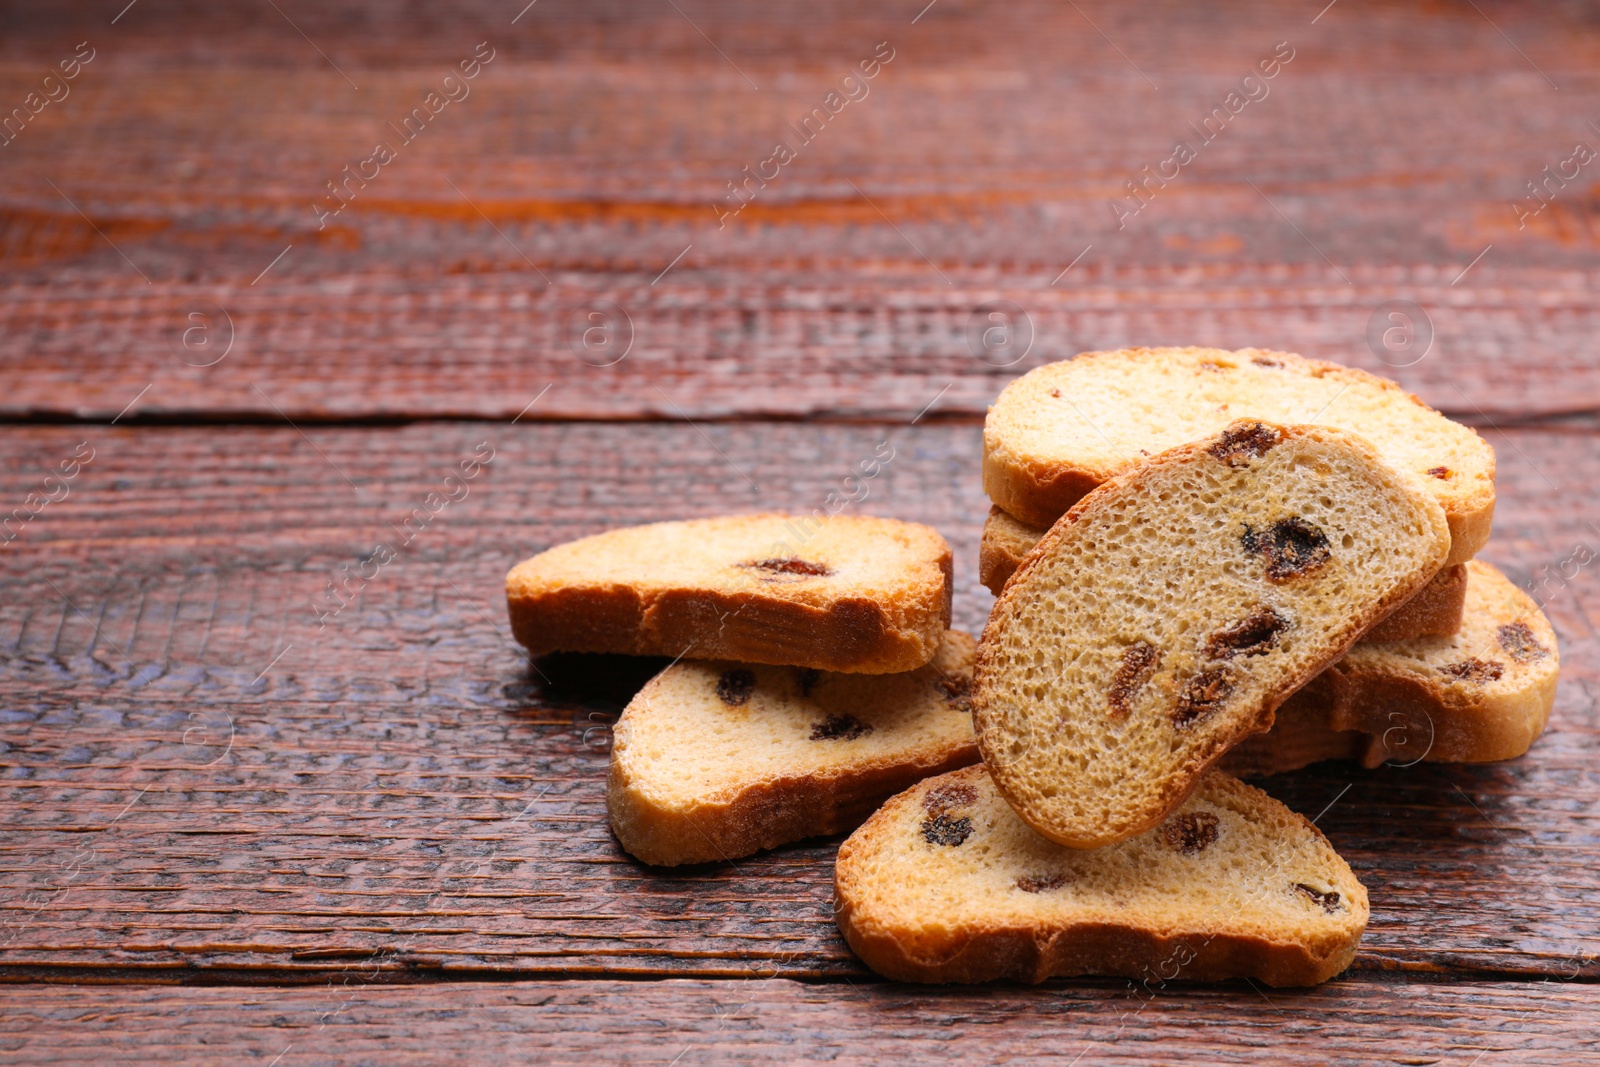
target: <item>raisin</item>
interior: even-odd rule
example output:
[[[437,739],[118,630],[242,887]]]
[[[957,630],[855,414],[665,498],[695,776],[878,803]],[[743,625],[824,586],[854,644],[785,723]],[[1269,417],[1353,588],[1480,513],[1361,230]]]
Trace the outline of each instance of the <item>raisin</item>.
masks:
[[[1263,608],[1237,623],[1211,634],[1206,641],[1206,654],[1212,659],[1230,659],[1237,655],[1256,656],[1265,654],[1275,647],[1281,634],[1292,626],[1290,620],[1272,608]]]
[[[1027,893],[1039,893],[1058,888],[1066,883],[1066,877],[1061,874],[1051,874],[1049,875],[1031,875],[1019,877],[1016,881],[1016,887]]]
[[[1293,883],[1293,889],[1303,894],[1311,901],[1319,905],[1326,912],[1331,914],[1343,908],[1340,895],[1337,891],[1322,892],[1309,885],[1302,883]]]
[[[1052,388],[1050,391],[1050,395],[1054,398],[1061,398],[1061,393],[1059,388]]]
[[[1161,654],[1160,649],[1141,641],[1129,646],[1123,651],[1121,664],[1114,675],[1108,695],[1108,703],[1114,717],[1125,718],[1130,712],[1131,702],[1146,682],[1153,676],[1159,665]]]
[[[1247,552],[1265,556],[1267,561],[1267,577],[1274,582],[1306,575],[1331,559],[1329,540],[1318,526],[1300,517],[1291,517],[1279,521],[1263,532],[1258,532],[1246,523],[1240,541]]]
[[[1473,656],[1464,661],[1445,665],[1438,668],[1440,672],[1458,680],[1471,682],[1480,686],[1499,679],[1503,673],[1503,665],[1495,661],[1484,661]]]
[[[796,681],[801,697],[809,697],[820,678],[821,674],[819,670],[811,668],[804,668],[797,671]]]
[[[871,732],[873,728],[871,724],[864,723],[850,715],[835,715],[813,726],[810,736],[812,741],[827,740],[852,740],[863,736]]]
[[[954,709],[964,712],[970,713],[972,709],[971,704],[971,679],[966,677],[946,677],[939,680],[937,684],[947,701]]]
[[[1255,423],[1237,423],[1224,431],[1208,451],[1214,457],[1232,467],[1248,466],[1250,461],[1266,453],[1281,440],[1281,434],[1277,429],[1255,421]]]
[[[1222,706],[1235,686],[1229,670],[1215,669],[1200,673],[1190,680],[1180,695],[1171,717],[1178,729],[1185,729],[1210,716]]]
[[[1515,660],[1520,663],[1530,663],[1547,657],[1550,653],[1537,640],[1531,628],[1526,623],[1519,622],[1500,626],[1497,631],[1497,640],[1501,647]]]
[[[722,672],[717,685],[717,695],[722,702],[730,706],[740,706],[745,704],[753,692],[756,682],[754,673],[744,668]]]
[[[1452,476],[1452,472],[1450,468],[1443,466],[1430,468],[1426,473],[1438,479],[1447,480]]]
[[[769,583],[785,583],[803,581],[809,578],[830,576],[834,573],[833,569],[824,564],[807,561],[797,558],[775,558],[739,564],[743,568],[761,571],[760,580]]]
[[[976,803],[978,795],[974,788],[965,784],[953,783],[938,786],[931,789],[924,795],[922,803],[925,809],[932,814],[944,814],[955,808],[964,807]]]
[[[1177,816],[1169,820],[1162,828],[1163,837],[1168,846],[1185,855],[1197,855],[1216,841],[1219,835],[1220,821],[1216,815],[1205,812],[1194,812]]]
[[[1272,368],[1282,368],[1284,364],[1280,361],[1264,357],[1254,357],[1251,361],[1253,365],[1261,367]]]
[[[950,846],[959,846],[969,837],[973,829],[971,819],[964,817],[954,818],[941,814],[923,822],[921,828],[922,835],[931,844]]]

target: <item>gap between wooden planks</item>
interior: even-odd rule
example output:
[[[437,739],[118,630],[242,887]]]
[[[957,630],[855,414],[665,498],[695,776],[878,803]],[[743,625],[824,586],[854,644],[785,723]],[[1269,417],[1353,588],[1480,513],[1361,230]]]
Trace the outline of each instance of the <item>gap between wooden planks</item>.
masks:
[[[897,448],[861,510],[933,523],[956,546],[956,624],[975,631],[990,601],[974,580],[977,535],[986,508],[977,476],[976,426],[737,424],[703,427],[682,424],[420,424],[386,429],[31,427],[9,430],[0,493],[29,491],[36,469],[90,439],[96,458],[14,543],[0,579],[0,692],[9,721],[0,726],[0,865],[9,888],[1,964],[10,976],[139,972],[195,982],[254,973],[321,982],[364,969],[401,973],[865,976],[834,930],[829,906],[833,841],[800,845],[729,864],[670,874],[637,866],[617,849],[604,824],[605,730],[651,665],[544,660],[536,673],[504,638],[502,574],[520,556],[607,526],[760,507],[813,507],[882,439]],[[1314,816],[1373,891],[1374,913],[1358,967],[1481,975],[1594,974],[1599,945],[1585,920],[1597,898],[1595,669],[1588,569],[1553,587],[1549,575],[1577,541],[1597,539],[1576,501],[1600,474],[1600,434],[1518,431],[1492,437],[1500,453],[1500,504],[1489,556],[1520,581],[1542,574],[1567,665],[1552,727],[1527,758],[1497,766],[1362,770],[1333,763],[1266,783],[1293,808]],[[489,439],[495,459],[352,604],[318,630],[312,606],[327,580],[387,538],[446,471]]]

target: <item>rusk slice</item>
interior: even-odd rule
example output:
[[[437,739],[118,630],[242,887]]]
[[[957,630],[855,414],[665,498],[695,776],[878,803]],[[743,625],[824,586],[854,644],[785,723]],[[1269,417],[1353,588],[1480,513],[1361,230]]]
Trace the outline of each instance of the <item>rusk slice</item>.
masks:
[[[1003,590],[980,641],[972,702],[980,749],[1002,793],[1028,825],[1053,841],[1081,849],[1099,847],[1144,832],[1179,807],[1209,765],[1244,737],[1270,728],[1276,706],[1347,651],[1359,637],[1434,577],[1449,549],[1449,533],[1441,506],[1413,479],[1392,469],[1365,439],[1328,427],[1282,427],[1241,421],[1213,439],[1177,447],[1102,485],[1052,528]]]
[[[992,505],[983,525],[980,542],[979,579],[995,596],[999,596],[1007,582],[1048,530],[1048,526],[1032,526],[1017,519],[996,505]]]
[[[1461,626],[1466,596],[1466,565],[1446,566],[1407,602],[1371,630],[1364,639],[1368,641],[1402,641],[1424,636],[1446,636],[1456,633]],[[982,530],[979,567],[980,579],[997,597],[1012,575],[1047,530],[1022,523],[997,507],[992,507]]]
[[[1369,917],[1366,890],[1313,824],[1263,793],[1219,772],[1209,772],[1179,811],[1145,834],[1092,852],[1061,848],[1033,832],[1010,810],[981,764],[921,782],[891,800],[840,847],[836,870],[837,923],[852,949],[875,971],[894,980],[925,982],[1040,981],[1053,976],[1098,974],[1156,981],[1255,978],[1275,986],[1312,985],[1349,967]]]
[[[560,545],[517,565],[506,577],[510,619],[515,638],[535,654],[561,650],[720,658],[858,673],[890,673],[912,670],[928,662],[939,647],[951,616],[951,552],[945,540],[928,526],[879,518],[835,516],[819,524],[811,517],[763,514],[654,524],[616,530]]]
[[[1455,636],[1388,643],[1366,640],[1281,706],[1270,732],[1247,739],[1225,755],[1219,766],[1234,774],[1273,774],[1327,759],[1353,759],[1371,767],[1390,760],[1407,765],[1418,762],[1488,762],[1522,756],[1544,730],[1554,701],[1560,666],[1555,632],[1535,603],[1492,566],[1474,560],[1468,566],[1467,610],[1463,627]]]
[[[1253,349],[1234,351],[1200,348],[1138,348],[1081,354],[1074,359],[1039,367],[1007,386],[989,412],[985,423],[983,481],[991,501],[1027,524],[1045,528],[1094,487],[1152,455],[1186,442],[1209,438],[1237,419],[1328,425],[1363,435],[1398,469],[1423,479],[1446,512],[1452,537],[1450,565],[1470,560],[1488,540],[1495,497],[1493,449],[1473,431],[1444,417],[1394,383],[1361,371],[1285,353]]]
[[[783,843],[855,828],[886,798],[929,775],[974,763],[977,758],[968,702],[975,643],[969,635],[950,630],[932,663],[908,673],[868,676],[726,662],[683,661],[664,670],[637,694],[616,725],[607,794],[612,828],[627,851],[649,864],[668,865],[735,859]]]

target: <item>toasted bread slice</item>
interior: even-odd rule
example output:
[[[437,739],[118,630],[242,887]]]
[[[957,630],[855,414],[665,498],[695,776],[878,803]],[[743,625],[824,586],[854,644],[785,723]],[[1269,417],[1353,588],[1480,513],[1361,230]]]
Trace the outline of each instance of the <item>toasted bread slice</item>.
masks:
[[[979,581],[998,597],[1011,577],[1048,530],[1049,526],[1032,526],[1017,519],[996,505],[992,505],[982,528],[980,542]]]
[[[1314,423],[1348,430],[1366,436],[1394,467],[1423,479],[1446,512],[1452,537],[1449,564],[1465,563],[1488,541],[1495,497],[1493,450],[1477,433],[1442,416],[1392,382],[1358,370],[1285,353],[1253,349],[1234,351],[1200,348],[1137,348],[1093,353],[1038,368],[1007,386],[991,409],[985,422],[983,480],[991,501],[1033,527],[1047,527],[1086,493],[1149,456],[1188,441],[1211,437],[1237,418],[1279,423]]]
[[[887,797],[928,776],[977,761],[968,700],[976,641],[967,634],[949,630],[932,663],[901,674],[867,676],[725,662],[681,661],[656,676],[630,701],[615,728],[607,797],[612,827],[625,849],[646,863],[664,865],[730,860],[795,840],[854,829]]]
[[[919,668],[935,655],[950,621],[952,568],[949,544],[929,526],[878,518],[836,516],[819,524],[810,517],[763,514],[654,524],[615,530],[560,545],[518,564],[506,577],[510,619],[515,638],[535,654],[559,650],[648,654],[791,665],[854,673],[895,673]]]
[[[1554,701],[1559,671],[1559,654],[1554,630],[1536,604],[1492,566],[1470,561],[1465,623],[1455,636],[1386,643],[1363,639],[1341,660],[1281,706],[1271,732],[1248,738],[1225,755],[1218,766],[1234,774],[1273,774],[1327,759],[1352,759],[1372,768],[1384,762],[1487,762],[1514,758],[1525,753],[1545,728]]]
[[[1278,987],[1324,982],[1350,965],[1369,916],[1366,890],[1313,824],[1265,794],[1220,772],[1208,772],[1187,802],[1164,823],[1137,837],[1091,852],[1063,848],[1036,834],[1011,811],[982,765],[925,780],[892,799],[845,842],[838,855],[835,884],[837,921],[849,945],[871,969],[893,980],[924,982],[1041,981],[1053,976],[1098,974],[1156,981],[1256,978]]]
[[[1381,642],[1406,641],[1421,637],[1448,637],[1460,631],[1464,619],[1468,580],[1468,564],[1456,564],[1444,567],[1427,584],[1391,614],[1367,632],[1362,642]]]
[[[1133,836],[1157,824],[1181,804],[1209,765],[1246,736],[1271,728],[1275,707],[1348,650],[1362,635],[1434,577],[1450,547],[1443,509],[1416,480],[1392,469],[1365,439],[1328,427],[1284,427],[1240,422],[1213,439],[1179,446],[1102,485],[1051,528],[1003,590],[980,641],[972,700],[980,750],[1003,795],[1030,826],[1056,843],[1092,849]]]
[[[1446,636],[1456,633],[1461,626],[1466,598],[1466,565],[1446,566],[1409,600],[1370,631],[1364,641],[1403,641],[1422,636]],[[997,507],[992,507],[983,528],[980,546],[980,579],[997,597],[1012,575],[1046,531],[1020,522]]]

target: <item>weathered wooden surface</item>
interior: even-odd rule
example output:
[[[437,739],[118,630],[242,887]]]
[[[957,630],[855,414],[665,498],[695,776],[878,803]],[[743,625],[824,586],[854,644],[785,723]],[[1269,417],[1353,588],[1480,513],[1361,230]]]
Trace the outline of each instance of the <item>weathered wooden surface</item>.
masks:
[[[260,973],[320,982],[356,966],[396,972],[862,975],[831,923],[832,840],[679,874],[641,868],[619,851],[604,823],[605,726],[650,667],[546,660],[535,673],[505,639],[502,574],[521,555],[611,524],[759,507],[809,508],[882,439],[897,449],[861,509],[933,523],[957,550],[957,624],[976,630],[989,603],[974,570],[984,504],[975,474],[979,429],[962,426],[425,423],[403,428],[336,429],[44,427],[10,431],[18,466],[0,477],[5,498],[21,498],[51,461],[88,440],[97,454],[72,485],[9,545],[0,612],[4,729],[4,943],[0,963],[13,978],[135,973],[218,980]],[[1559,565],[1575,543],[1600,544],[1589,510],[1570,508],[1600,476],[1600,436],[1521,431],[1493,436],[1501,457],[1497,536],[1488,555],[1521,581],[1543,572],[1566,666],[1552,729],[1528,758],[1492,767],[1322,768],[1269,781],[1269,790],[1321,824],[1370,887],[1375,913],[1357,966],[1433,971],[1600,975],[1600,943],[1591,920],[1600,899],[1600,728],[1596,727],[1592,567],[1558,589]],[[396,528],[449,469],[488,439],[494,462],[321,631],[310,606],[331,574],[398,537]]]
[[[830,417],[909,419],[931,405],[931,417],[979,417],[1007,381],[1035,366],[1089,350],[1166,343],[1272,347],[1343,362],[1394,378],[1439,409],[1478,426],[1538,418],[1600,415],[1600,366],[1592,347],[1600,326],[1600,274],[1522,270],[1463,292],[1430,270],[1352,267],[1353,287],[1308,266],[1265,271],[1247,266],[1087,270],[1070,291],[1046,288],[1047,277],[1009,277],[948,288],[936,279],[787,276],[711,278],[692,271],[652,289],[647,279],[615,278],[599,289],[574,276],[542,290],[511,274],[404,277],[375,273],[340,277],[339,285],[295,276],[258,289],[189,285],[104,279],[70,291],[23,286],[0,291],[0,357],[11,376],[0,414],[112,418],[132,405],[125,419],[200,416],[303,421],[378,416],[513,418],[548,383],[556,386],[525,418]],[[1426,308],[1435,334],[1431,352],[1412,367],[1380,360],[1364,339],[1378,306],[1403,295]],[[982,305],[1007,299],[1028,314],[1032,348],[1016,359],[971,340]],[[208,315],[218,338],[229,336],[216,307],[227,310],[234,348],[214,367],[188,367],[173,353],[193,311]],[[591,352],[581,342],[591,313],[599,316]],[[79,360],[93,351],[97,373],[85,381]],[[627,354],[610,367],[607,345]]]
[[[0,1061],[335,1062],[514,1057],[536,1062],[1481,1062],[1570,1062],[1592,1049],[1600,961],[1600,718],[1593,552],[1600,549],[1599,201],[1592,162],[1519,223],[1515,201],[1581,142],[1600,144],[1600,23],[1582,5],[1051,3],[590,4],[513,0],[395,9],[337,1],[240,5],[0,4],[0,116],[85,40],[95,57],[0,153],[0,518],[32,500],[37,516],[0,529],[0,978],[10,982]],[[1488,558],[1543,595],[1562,640],[1563,680],[1550,730],[1526,759],[1490,767],[1314,768],[1264,784],[1323,828],[1371,889],[1373,920],[1354,971],[1316,992],[1167,988],[1149,1002],[1118,982],[935,991],[880,984],[851,958],[830,921],[832,839],[675,874],[639,867],[605,830],[603,784],[609,724],[651,663],[554,658],[530,667],[504,635],[502,573],[524,554],[613,525],[759,508],[813,509],[883,439],[898,450],[858,510],[934,523],[957,551],[956,624],[978,629],[991,601],[974,574],[981,519],[977,419],[1007,379],[1089,348],[1158,343],[1279,346],[1380,371],[1489,434],[1499,450],[1501,498]],[[494,54],[470,89],[319,229],[312,204],[482,41]],[[1108,205],[1282,41],[1295,58],[1122,229]],[[714,204],[882,41],[895,59],[725,227]],[[1435,338],[1425,358],[1368,343],[1376,311],[1389,300],[1415,300]],[[325,585],[408,532],[421,529],[322,629],[315,616]],[[1032,347],[985,348],[973,338],[996,300],[1026,312]],[[486,441],[495,461],[426,524],[415,512]],[[46,477],[90,448],[94,458],[63,485]]]
[[[1512,203],[1580,140],[1600,141],[1584,120],[1600,114],[1599,30],[1578,12],[1379,5],[1344,0],[1325,13],[1280,5],[933,5],[823,4],[788,13],[726,5],[536,5],[515,22],[501,3],[466,4],[428,26],[345,4],[289,6],[297,30],[271,6],[222,12],[143,0],[113,26],[98,6],[8,13],[0,99],[21,99],[48,65],[86,38],[98,51],[71,88],[4,148],[0,280],[0,414],[118,415],[219,415],[321,419],[381,414],[510,418],[547,381],[562,383],[530,417],[913,415],[943,390],[939,410],[977,415],[1011,374],[1085,349],[1154,342],[1279,346],[1391,373],[1435,406],[1475,421],[1600,411],[1595,188],[1586,171],[1520,223]],[[482,74],[321,228],[312,205],[482,40],[495,52]],[[1294,56],[1153,200],[1120,228],[1108,205],[1144,167],[1157,165],[1282,40]],[[895,57],[737,216],[720,221],[714,205],[883,41]],[[1381,303],[1414,299],[1432,320],[1433,350],[1419,363],[1368,348],[1367,328]],[[973,350],[982,305],[1008,299],[1029,314],[1032,349]],[[217,317],[210,348],[173,352],[193,312],[215,306],[230,316],[234,346],[221,364],[200,368],[230,329]],[[612,336],[581,342],[596,310]]]
[[[320,990],[45,987],[6,990],[8,1029],[0,1038],[0,1062],[35,1065],[91,1062],[238,1063],[284,1064],[491,1062],[573,1064],[984,1063],[1431,1064],[1539,1064],[1585,1062],[1592,1054],[1600,988],[1579,982],[1435,984],[1344,979],[1311,991],[1267,990],[1242,984],[1220,987],[1169,986],[1152,992],[1109,983],[1055,983],[1042,988],[933,989],[868,983],[809,985],[780,980],[717,982],[676,980],[654,983],[543,981],[516,985],[452,983],[422,988],[380,987],[357,981]]]

